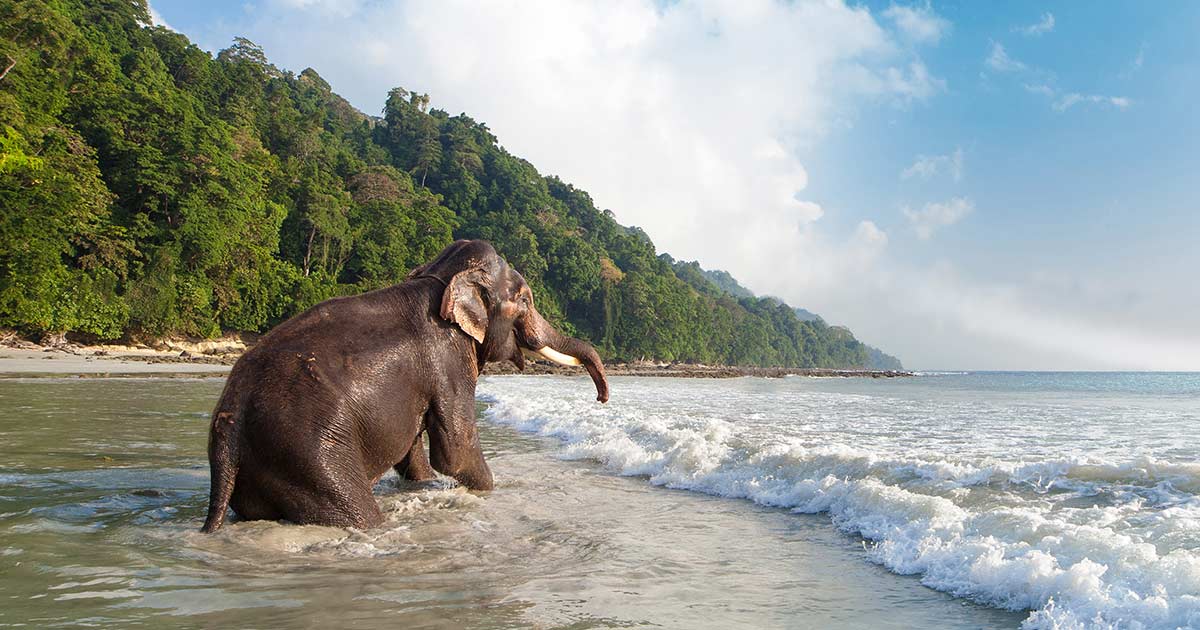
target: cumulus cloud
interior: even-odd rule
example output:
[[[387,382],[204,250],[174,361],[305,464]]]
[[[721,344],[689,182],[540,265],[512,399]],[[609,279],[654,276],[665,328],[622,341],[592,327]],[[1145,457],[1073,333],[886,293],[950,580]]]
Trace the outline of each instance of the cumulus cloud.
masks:
[[[944,155],[917,155],[915,162],[901,172],[901,179],[910,179],[916,177],[923,179],[928,179],[941,173],[949,174],[955,182],[961,181],[964,167],[964,155],[961,148],[957,148],[952,153]]]
[[[1055,24],[1055,16],[1051,13],[1047,12],[1042,15],[1040,20],[1036,23],[1027,25],[1014,27],[1013,31],[1028,36],[1039,36],[1053,31]]]
[[[877,227],[875,223],[868,220],[864,220],[859,223],[855,232],[855,240],[861,244],[874,249],[879,249],[886,246],[888,239],[886,233]]]
[[[796,216],[801,223],[809,223],[815,221],[823,216],[824,212],[819,204],[809,201],[797,200],[795,202]]]
[[[950,28],[950,22],[939,16],[933,11],[931,5],[927,2],[922,5],[905,6],[893,4],[881,14],[892,21],[903,35],[912,41],[926,43],[937,43]]]
[[[859,268],[868,268],[875,263],[880,256],[884,253],[889,241],[887,234],[872,221],[864,220],[859,222],[847,246],[851,251],[850,257]]]
[[[997,42],[993,42],[989,54],[985,60],[985,64],[990,68],[998,72],[1016,72],[1028,69],[1025,64],[1010,57],[1003,45]]]
[[[955,224],[974,210],[974,203],[965,197],[956,197],[944,202],[927,203],[919,211],[907,206],[902,207],[902,212],[909,221],[920,239],[925,240],[931,238],[934,232],[941,228]]]

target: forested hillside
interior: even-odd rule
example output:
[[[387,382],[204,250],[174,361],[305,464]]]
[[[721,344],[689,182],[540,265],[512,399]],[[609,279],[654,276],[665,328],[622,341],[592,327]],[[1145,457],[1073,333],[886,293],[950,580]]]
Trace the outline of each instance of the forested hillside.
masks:
[[[846,329],[799,319],[787,304],[749,294],[731,278],[659,254],[643,230],[620,225],[581,191],[504,150],[485,124],[430,107],[430,97],[397,88],[390,92],[380,119],[356,111],[311,69],[295,74],[271,66],[260,47],[241,39],[213,57],[176,32],[151,26],[143,0],[0,0],[0,223],[0,325],[34,335],[71,333],[101,340],[133,335],[216,335],[224,331],[261,331],[325,298],[391,285],[455,238],[486,238],[528,278],[543,313],[566,331],[591,340],[608,359],[651,359],[766,366],[862,367],[868,364],[868,351]]]
[[[903,366],[899,359],[893,356],[883,352],[877,348],[868,345],[866,347],[868,354],[868,358],[867,367],[874,370],[904,370]]]

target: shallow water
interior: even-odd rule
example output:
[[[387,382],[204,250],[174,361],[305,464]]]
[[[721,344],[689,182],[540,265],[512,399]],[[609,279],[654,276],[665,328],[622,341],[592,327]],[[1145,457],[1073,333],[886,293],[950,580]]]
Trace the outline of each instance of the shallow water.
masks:
[[[209,483],[204,449],[209,412],[222,386],[220,379],[0,380],[0,626],[285,627],[696,627],[970,628],[1016,627],[1024,615],[973,604],[930,589],[873,563],[861,539],[830,528],[829,518],[648,484],[642,479],[616,475],[613,461],[597,451],[597,459],[562,459],[562,441],[519,432],[499,419],[517,398],[529,404],[521,420],[529,430],[552,411],[591,427],[602,412],[618,420],[638,415],[636,400],[702,387],[714,397],[743,390],[745,383],[616,379],[614,404],[601,408],[589,399],[586,379],[488,378],[480,388],[498,402],[481,425],[484,444],[498,483],[495,492],[477,496],[445,483],[407,484],[389,476],[376,489],[389,521],[380,529],[363,532],[260,522],[232,523],[213,536],[199,535]],[[680,403],[658,400],[661,414],[683,413]],[[791,385],[783,381],[759,382],[762,387]]]
[[[561,457],[599,462],[610,472],[648,479],[652,484],[786,508],[798,514],[819,514],[840,531],[867,539],[865,558],[938,590],[991,607],[1029,612],[1022,625],[1037,628],[1171,628],[1200,626],[1200,374],[946,373],[894,380],[788,378],[690,382],[670,379],[619,380],[609,406],[589,404],[586,384],[524,377],[485,380],[480,387],[492,421],[559,440]]]

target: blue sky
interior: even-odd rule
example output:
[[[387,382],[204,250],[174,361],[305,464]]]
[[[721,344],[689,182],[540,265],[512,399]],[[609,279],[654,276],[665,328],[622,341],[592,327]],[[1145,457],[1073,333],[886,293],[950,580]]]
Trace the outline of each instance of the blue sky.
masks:
[[[1200,117],[1192,114],[1200,86],[1194,77],[1200,68],[1195,33],[1200,32],[1200,4],[1177,4],[1178,11],[1140,11],[1137,4],[1106,3],[1099,12],[1079,3],[1036,5],[970,3],[966,6],[936,5],[937,12],[954,25],[945,43],[924,53],[927,65],[948,84],[943,94],[907,111],[862,116],[856,128],[815,151],[808,163],[829,169],[829,179],[814,178],[813,194],[862,208],[901,198],[916,203],[927,196],[969,195],[981,210],[941,240],[960,260],[973,262],[981,273],[999,273],[991,267],[995,246],[1020,251],[1047,265],[1076,259],[1064,246],[1078,243],[1097,257],[1114,250],[1145,256],[1172,242],[1179,252],[1200,233],[1200,215],[1194,186],[1187,176],[1200,165]],[[857,186],[842,167],[849,159],[871,160],[865,167],[880,174],[913,160],[912,153],[945,154],[962,147],[966,164],[961,181],[895,180],[888,186]],[[1130,99],[1127,108],[1079,103],[1064,111],[1054,109],[1054,99],[1026,88],[1046,85],[1066,93],[1109,95]],[[1023,71],[998,72],[985,63],[994,45],[1002,45],[1008,57],[1028,66]],[[1013,32],[1014,26],[1039,23],[1044,15],[1055,15],[1053,30],[1034,37]],[[921,249],[911,255],[935,256],[935,250]],[[882,150],[868,153],[859,149],[873,143]]]
[[[1200,3],[1001,3],[671,2],[406,2],[399,0],[276,0],[196,2],[154,0],[157,18],[212,52],[239,35],[258,41],[277,65],[297,72],[310,65],[361,110],[376,114],[393,85],[430,93],[434,106],[485,121],[509,150],[589,191],[624,223],[643,226],[665,252],[732,272],[752,289],[813,310],[921,369],[1200,369],[1200,293],[1194,276],[1200,267],[1199,118],[1192,110],[1200,95]]]

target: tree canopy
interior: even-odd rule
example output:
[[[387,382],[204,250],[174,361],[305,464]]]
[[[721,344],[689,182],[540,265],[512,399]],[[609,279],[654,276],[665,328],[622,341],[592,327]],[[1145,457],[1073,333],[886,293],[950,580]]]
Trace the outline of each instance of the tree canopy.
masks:
[[[213,57],[176,32],[151,25],[145,0],[0,0],[0,89],[0,325],[36,335],[72,333],[107,340],[132,334],[213,336],[225,331],[262,331],[324,299],[393,284],[456,238],[486,238],[528,279],[544,315],[566,331],[589,340],[609,359],[638,359],[787,367],[864,367],[871,357],[847,329],[801,319],[780,300],[756,297],[728,275],[661,255],[643,230],[620,225],[585,193],[504,150],[485,124],[431,107],[430,96],[396,88],[389,92],[381,118],[359,113],[311,68],[296,74],[272,66],[261,47],[241,38]]]

